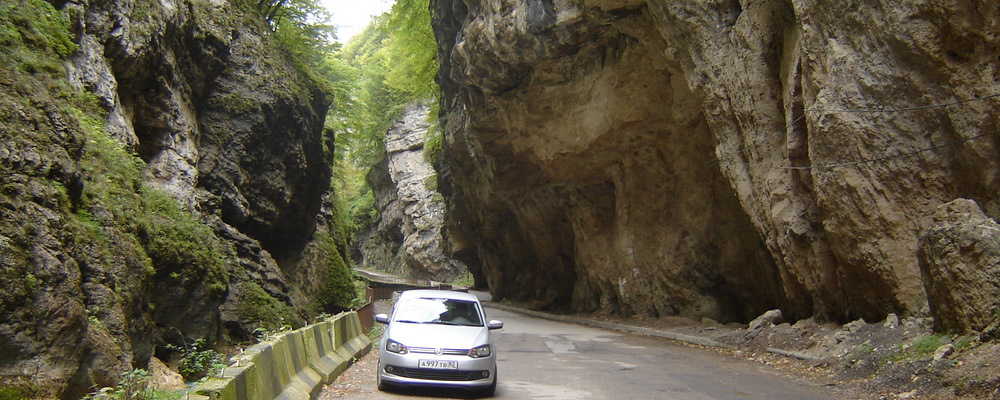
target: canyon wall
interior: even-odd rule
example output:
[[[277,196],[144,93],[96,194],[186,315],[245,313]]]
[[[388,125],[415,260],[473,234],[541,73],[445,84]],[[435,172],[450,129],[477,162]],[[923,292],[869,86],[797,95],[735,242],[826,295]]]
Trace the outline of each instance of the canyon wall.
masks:
[[[930,312],[920,264],[920,237],[933,226],[937,206],[964,197],[991,219],[1000,218],[1000,126],[997,111],[1000,106],[1000,7],[979,2],[924,0],[915,2],[816,0],[768,1],[740,0],[684,1],[653,0],[471,0],[431,2],[439,53],[444,143],[439,169],[448,212],[447,233],[454,252],[491,290],[494,296],[552,310],[702,317],[743,322],[776,307],[794,319],[815,316],[832,320],[881,319],[889,313],[920,315]]]
[[[430,162],[425,159],[424,150],[430,126],[428,120],[429,106],[421,103],[413,103],[405,107],[400,118],[392,124],[385,137],[385,152],[380,162],[373,166],[367,175],[367,181],[374,193],[378,217],[373,226],[357,235],[355,256],[358,265],[362,268],[378,270],[402,276],[446,282],[450,282],[466,273],[466,267],[459,261],[446,256],[442,230],[444,219],[444,200],[436,190],[437,176]]]
[[[347,251],[345,240],[332,225],[329,151],[321,130],[331,100],[284,52],[262,17],[243,2],[221,0],[133,1],[99,0],[45,2],[29,0],[19,6],[34,13],[32,19],[17,20],[17,8],[3,7],[4,21],[15,20],[35,35],[59,35],[60,19],[68,20],[69,43],[62,47],[65,57],[44,68],[37,67],[44,56],[60,57],[45,48],[52,43],[28,34],[5,37],[2,91],[2,195],[0,199],[0,262],[6,287],[0,292],[0,390],[12,385],[44,397],[77,398],[102,386],[114,386],[122,373],[146,366],[152,356],[176,363],[176,354],[164,345],[189,346],[195,339],[243,341],[257,328],[270,329],[299,324],[317,312],[334,312],[330,282],[342,283],[331,265]],[[35,67],[10,66],[28,54],[36,54]],[[347,296],[354,296],[348,277]]]

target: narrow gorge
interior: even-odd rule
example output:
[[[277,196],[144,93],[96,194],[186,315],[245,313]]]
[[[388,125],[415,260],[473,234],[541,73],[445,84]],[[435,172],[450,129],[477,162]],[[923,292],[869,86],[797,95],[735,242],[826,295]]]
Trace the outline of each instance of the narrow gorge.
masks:
[[[79,398],[161,361],[178,370],[179,350],[201,342],[230,352],[260,336],[358,306],[362,299],[351,266],[446,282],[469,278],[499,301],[538,310],[602,317],[677,317],[740,326],[774,309],[788,322],[861,326],[877,321],[962,335],[996,341],[1000,330],[1000,4],[959,0],[429,0],[429,42],[401,41],[428,50],[426,83],[406,94],[398,74],[359,78],[357,62],[390,63],[419,58],[393,46],[386,33],[371,29],[364,45],[309,42],[274,12],[284,4],[319,7],[313,2],[218,0],[24,0],[0,4],[0,388],[30,398]],[[365,151],[376,147],[376,165],[351,165],[354,176],[337,169],[353,150],[340,142],[352,136]],[[353,207],[347,207],[341,180],[369,190]],[[396,101],[409,95],[423,99],[406,106],[394,122]],[[340,112],[365,107],[352,126]],[[357,127],[378,127],[374,141]]]

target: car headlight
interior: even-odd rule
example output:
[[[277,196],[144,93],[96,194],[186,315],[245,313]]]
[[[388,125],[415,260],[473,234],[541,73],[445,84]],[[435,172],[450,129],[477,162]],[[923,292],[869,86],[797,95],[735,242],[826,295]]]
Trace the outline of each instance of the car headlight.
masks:
[[[402,354],[408,354],[408,348],[404,345],[400,343],[390,339],[388,339],[385,346],[386,350],[393,353]]]
[[[485,345],[479,346],[470,350],[468,355],[473,358],[487,357],[491,355],[491,348],[489,344]]]

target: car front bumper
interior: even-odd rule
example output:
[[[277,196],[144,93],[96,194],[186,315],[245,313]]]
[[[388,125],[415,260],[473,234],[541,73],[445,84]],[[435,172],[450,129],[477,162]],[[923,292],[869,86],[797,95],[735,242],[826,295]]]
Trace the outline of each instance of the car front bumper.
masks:
[[[383,351],[379,358],[379,377],[383,382],[396,386],[443,386],[465,388],[479,388],[489,386],[494,382],[496,371],[496,360],[495,355],[481,358],[473,358],[466,356],[461,356],[426,354],[419,353],[399,354]],[[450,361],[456,361],[458,368],[453,370],[418,368],[420,359],[428,359]]]

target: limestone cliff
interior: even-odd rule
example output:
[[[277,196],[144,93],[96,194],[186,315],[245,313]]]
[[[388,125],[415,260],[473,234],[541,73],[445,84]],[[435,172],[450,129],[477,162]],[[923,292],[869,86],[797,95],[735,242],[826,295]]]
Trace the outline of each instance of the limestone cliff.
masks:
[[[330,101],[278,45],[262,18],[243,2],[220,0],[97,0],[44,2],[28,0],[16,8],[1,6],[4,29],[28,27],[21,36],[4,34],[0,160],[3,166],[0,205],[0,262],[6,287],[0,293],[0,386],[27,384],[43,396],[76,398],[98,387],[115,385],[121,373],[146,366],[153,355],[169,361],[167,343],[182,346],[199,338],[243,340],[255,327],[275,328],[283,323],[294,324],[327,305],[318,303],[330,278],[329,259],[347,251],[331,229],[328,199],[330,168],[321,129]],[[60,19],[67,19],[69,42],[52,53],[45,48],[53,42],[31,36],[58,33]],[[25,53],[64,58],[39,68],[41,56],[24,57]],[[35,17],[19,17],[18,10],[29,10]]]
[[[439,51],[445,138],[440,174],[448,207],[449,231],[468,240],[452,241],[479,278],[488,282],[495,298],[530,302],[542,308],[634,314],[706,316],[725,321],[746,321],[772,307],[795,319],[816,315],[842,321],[862,317],[877,321],[889,313],[926,314],[928,299],[918,260],[921,236],[933,226],[936,207],[960,197],[972,200],[989,218],[1000,218],[1000,166],[997,111],[1000,106],[1000,9],[987,3],[926,0],[912,2],[817,0],[765,1],[743,0],[683,1],[653,0],[473,0],[431,2]]]
[[[359,234],[356,241],[360,258],[357,264],[364,268],[386,271],[403,276],[447,282],[451,281],[465,273],[466,269],[462,263],[445,255],[445,243],[441,232],[444,220],[444,201],[434,189],[437,185],[437,177],[433,168],[424,156],[424,147],[429,127],[427,120],[429,109],[426,104],[414,103],[405,108],[401,117],[390,128],[385,135],[385,156],[369,172],[367,180],[375,195],[378,218],[374,226]]]

